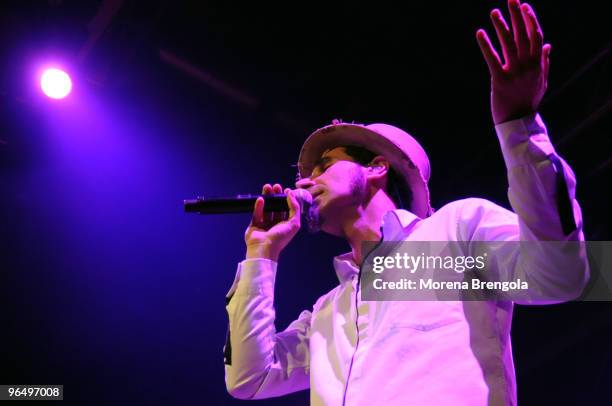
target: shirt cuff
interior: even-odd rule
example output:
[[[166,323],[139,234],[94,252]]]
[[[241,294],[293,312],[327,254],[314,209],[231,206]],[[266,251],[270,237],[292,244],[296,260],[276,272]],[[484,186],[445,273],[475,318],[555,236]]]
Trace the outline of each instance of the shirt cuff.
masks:
[[[546,127],[541,117],[538,113],[534,113],[527,116],[517,119],[498,124],[495,128],[501,147],[507,169],[511,169],[520,166],[528,164],[533,164],[547,159],[548,155],[552,154],[555,152],[548,136]]]
[[[244,294],[266,292],[273,293],[275,278],[277,267],[277,262],[269,259],[259,258],[254,258],[241,261],[238,265],[236,275],[233,283],[225,297],[229,301],[234,294]]]

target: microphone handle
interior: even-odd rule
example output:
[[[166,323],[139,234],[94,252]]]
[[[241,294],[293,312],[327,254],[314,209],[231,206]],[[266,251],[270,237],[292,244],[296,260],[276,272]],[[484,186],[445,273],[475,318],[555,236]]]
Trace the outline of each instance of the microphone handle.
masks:
[[[280,212],[289,210],[286,198],[287,194],[269,194],[267,195],[238,195],[234,197],[218,198],[205,198],[201,197],[191,200],[184,200],[184,210],[188,213],[211,214],[244,213],[252,213],[256,201],[259,196],[263,197],[265,201],[264,208],[264,212]]]

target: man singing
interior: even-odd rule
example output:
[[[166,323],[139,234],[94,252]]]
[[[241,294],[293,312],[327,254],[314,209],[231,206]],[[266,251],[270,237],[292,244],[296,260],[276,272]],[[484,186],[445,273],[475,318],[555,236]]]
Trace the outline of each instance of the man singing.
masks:
[[[305,311],[281,333],[275,330],[274,283],[280,254],[301,227],[301,208],[293,192],[287,188],[289,213],[264,214],[264,199],[257,199],[251,223],[245,232],[246,259],[239,263],[236,278],[227,296],[229,331],[225,351],[226,386],[232,396],[243,399],[262,399],[310,388],[312,405],[516,405],[516,388],[510,336],[513,301],[363,301],[360,294],[359,269],[368,253],[361,250],[364,241],[463,241],[468,248],[472,242],[555,241],[574,242],[583,241],[581,210],[575,198],[575,177],[569,166],[556,154],[537,110],[547,86],[550,45],[543,43],[543,35],[532,7],[509,0],[510,26],[498,9],[490,14],[503,53],[499,55],[482,28],[475,36],[491,74],[491,111],[508,175],[511,212],[487,200],[473,198],[452,202],[434,212],[430,205],[428,185],[430,170],[428,156],[416,140],[402,130],[386,124],[361,125],[338,122],[315,131],[303,144],[298,164],[301,177],[295,187],[307,189],[315,199],[307,214],[308,227],[345,238],[352,250],[333,259],[340,285],[317,300],[311,311]],[[583,257],[577,258],[560,251],[549,263],[563,262],[567,267],[539,266],[529,277],[538,283],[530,289],[534,297],[550,288],[578,297],[588,278],[588,266]],[[499,253],[500,269],[509,277],[519,272],[520,251],[506,250]],[[265,184],[263,194],[283,192],[282,186]]]

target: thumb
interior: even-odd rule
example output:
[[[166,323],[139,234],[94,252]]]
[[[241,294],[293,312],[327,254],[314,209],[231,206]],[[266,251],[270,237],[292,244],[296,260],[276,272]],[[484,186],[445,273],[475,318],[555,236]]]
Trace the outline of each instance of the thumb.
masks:
[[[285,189],[285,194],[287,194],[287,201],[289,208],[289,219],[296,217],[299,219],[301,215],[301,206],[296,196],[294,191],[289,188]]]

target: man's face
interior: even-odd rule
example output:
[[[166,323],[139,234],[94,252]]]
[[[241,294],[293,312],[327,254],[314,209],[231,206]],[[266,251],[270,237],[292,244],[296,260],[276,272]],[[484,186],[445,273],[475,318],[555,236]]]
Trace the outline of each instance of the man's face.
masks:
[[[309,231],[315,231],[322,230],[334,235],[342,235],[342,219],[349,215],[365,200],[367,191],[367,184],[363,166],[358,163],[354,162],[353,158],[347,155],[343,147],[337,147],[325,151],[316,163],[312,173],[310,177],[302,179],[296,183],[296,187],[307,189],[313,196],[313,203],[307,216]]]

